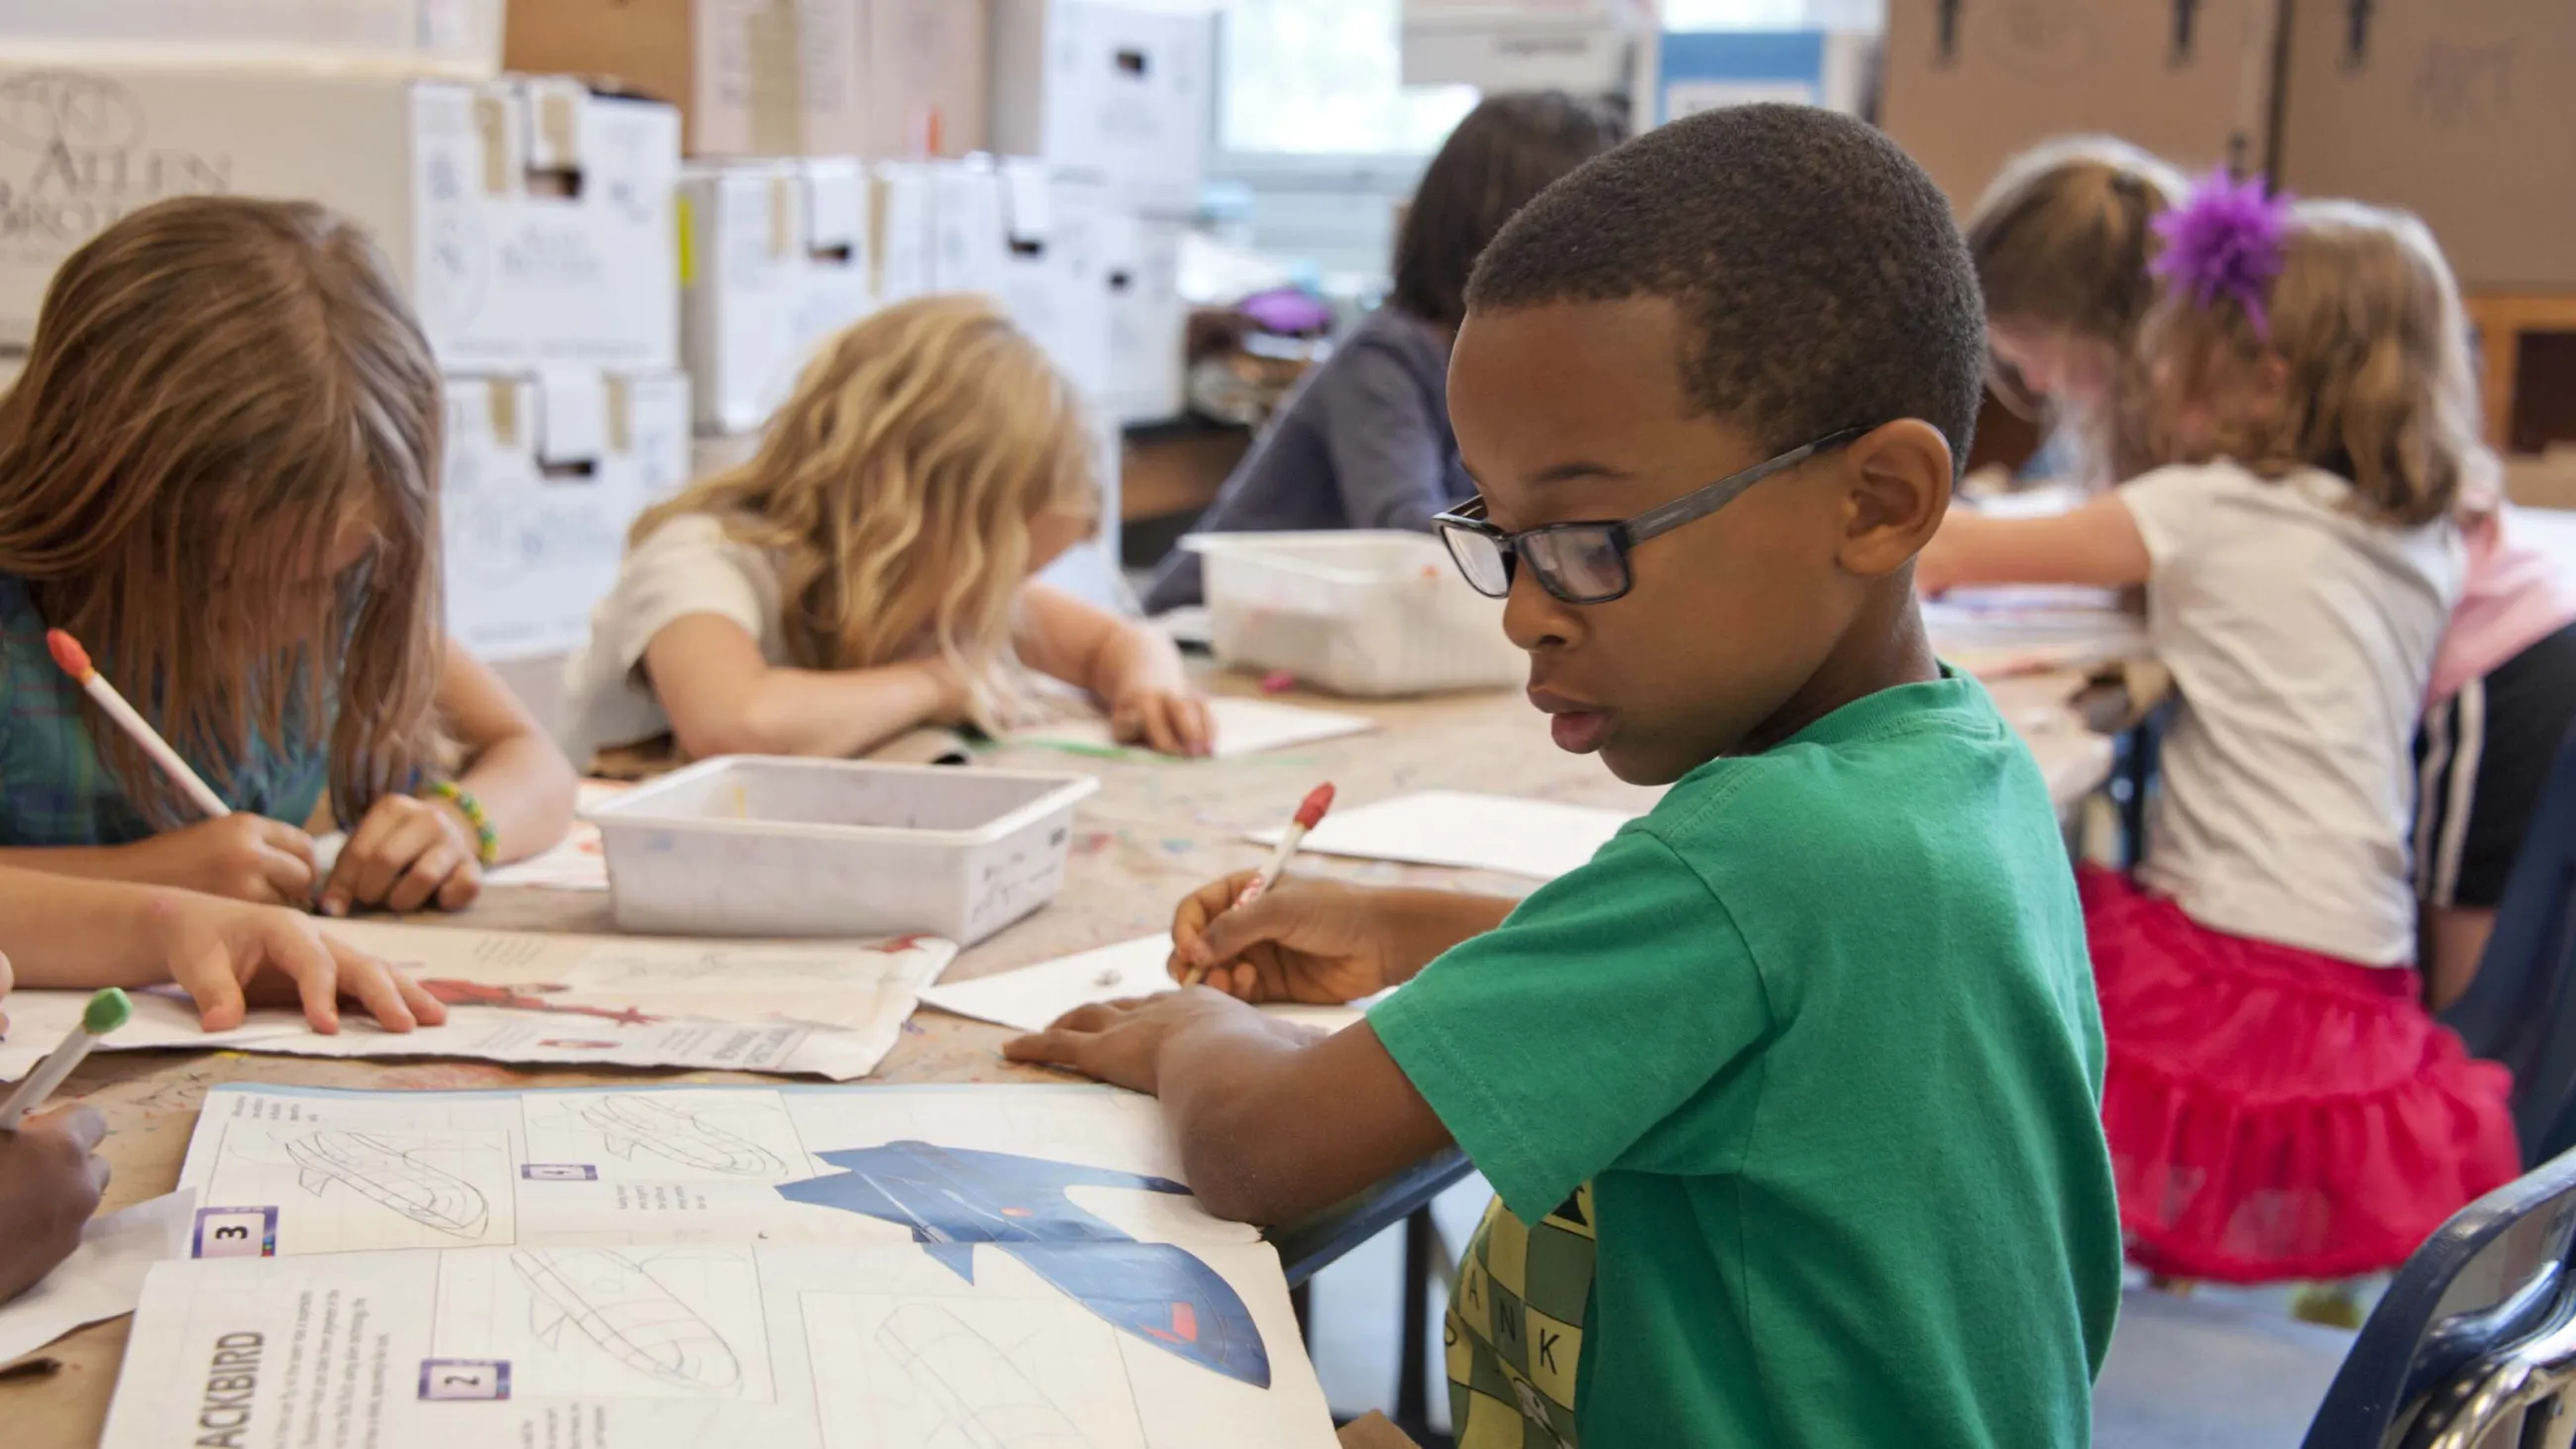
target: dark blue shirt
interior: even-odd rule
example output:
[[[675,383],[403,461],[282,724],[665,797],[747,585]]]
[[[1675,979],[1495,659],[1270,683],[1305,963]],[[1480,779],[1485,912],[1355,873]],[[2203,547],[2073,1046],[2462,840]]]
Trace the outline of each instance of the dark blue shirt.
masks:
[[[1462,468],[1446,409],[1445,384],[1449,344],[1441,329],[1390,306],[1371,314],[1303,380],[1227,481],[1196,527],[1204,533],[1340,529],[1427,529],[1432,516],[1475,492]],[[1178,551],[1164,565],[1146,596],[1147,611],[1155,613],[1203,601],[1198,556]]]

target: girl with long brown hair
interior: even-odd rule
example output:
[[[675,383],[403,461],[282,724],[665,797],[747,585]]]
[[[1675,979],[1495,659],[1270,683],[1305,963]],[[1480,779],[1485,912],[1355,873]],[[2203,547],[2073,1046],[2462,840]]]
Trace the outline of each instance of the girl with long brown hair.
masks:
[[[459,909],[478,892],[482,867],[549,847],[569,824],[574,781],[567,763],[501,684],[440,633],[438,504],[442,400],[432,355],[377,250],[354,226],[311,203],[200,196],[157,203],[119,221],[67,258],[48,291],[24,373],[0,402],[0,864],[174,886],[257,901]],[[199,821],[180,794],[50,661],[47,629],[66,629],[236,813]],[[350,830],[336,867],[322,880],[308,825],[328,816]]]
[[[1033,581],[1033,575],[1094,532],[1101,500],[1075,395],[1035,345],[983,298],[941,295],[900,304],[856,323],[822,347],[748,463],[704,479],[638,520],[619,583],[594,615],[592,640],[568,667],[570,733],[577,756],[667,739],[681,757],[747,753],[837,756],[860,754],[923,723],[1005,728],[1027,702],[1014,683],[1013,662],[1091,693],[1107,710],[1117,737],[1170,753],[1204,754],[1212,745],[1209,717],[1168,638]]]
[[[2457,516],[2463,495],[2488,475],[2457,284],[2428,231],[2414,216],[2345,202],[2296,203],[2216,177],[2161,220],[2160,292],[2139,334],[2155,468],[2058,519],[1998,519],[1954,511],[1917,563],[1918,584],[2061,583],[2146,590],[2149,644],[2177,684],[2144,857],[2131,877],[2083,866],[2078,879],[2109,1056],[2103,1111],[2132,1259],[2166,1276],[2241,1281],[2347,1278],[2395,1267],[2457,1208],[2515,1176],[2520,1160],[2502,1068],[2473,1060],[2422,1005],[2408,839],[2415,782],[2409,744],[2466,569]]]

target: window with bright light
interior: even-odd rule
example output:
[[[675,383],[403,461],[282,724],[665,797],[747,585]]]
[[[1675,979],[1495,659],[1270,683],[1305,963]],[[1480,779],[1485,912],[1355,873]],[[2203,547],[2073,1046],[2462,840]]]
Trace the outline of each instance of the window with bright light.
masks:
[[[1400,84],[1399,23],[1402,0],[1232,0],[1221,22],[1220,150],[1242,153],[1429,155],[1479,98],[1472,86],[1406,87]]]
[[[1218,150],[1236,155],[1423,157],[1432,153],[1479,98],[1470,86],[1405,87],[1400,81],[1400,0],[1228,0],[1221,21]],[[1667,29],[1879,28],[1887,0],[1661,0],[1662,22]]]

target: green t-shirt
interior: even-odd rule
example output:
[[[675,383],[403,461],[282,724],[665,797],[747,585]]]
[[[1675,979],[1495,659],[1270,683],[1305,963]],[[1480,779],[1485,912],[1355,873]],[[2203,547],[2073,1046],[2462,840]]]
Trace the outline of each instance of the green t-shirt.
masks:
[[[1369,1014],[1374,1030],[1510,1210],[1490,1214],[1467,1258],[1448,1324],[1454,1424],[1460,1449],[1655,1446],[2073,1446],[2089,1440],[2090,1392],[2117,1310],[2122,1257],[2114,1188],[2097,1112],[2105,1054],[2071,872],[2042,776],[1974,680],[1949,675],[1858,700],[1769,752],[1699,767],[1581,869],[1534,893],[1500,929],[1456,947]]]

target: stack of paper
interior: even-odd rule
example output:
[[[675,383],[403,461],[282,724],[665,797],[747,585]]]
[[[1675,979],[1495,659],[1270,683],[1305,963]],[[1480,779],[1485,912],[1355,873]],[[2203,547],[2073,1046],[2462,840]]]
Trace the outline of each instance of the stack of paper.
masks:
[[[562,935],[344,922],[326,928],[350,944],[408,968],[450,1007],[448,1024],[398,1035],[378,1029],[355,1008],[344,1008],[341,1033],[330,1037],[311,1031],[299,1010],[261,1010],[232,1032],[205,1033],[192,1004],[169,987],[135,994],[135,1018],[101,1043],[101,1050],[216,1047],[275,1054],[360,1058],[447,1056],[510,1062],[749,1070],[847,1080],[869,1073],[890,1049],[925,986],[956,953],[950,941],[914,935],[867,943],[769,943]],[[10,995],[11,1031],[0,1047],[0,1081],[22,1077],[81,1016],[87,992],[29,991]]]
[[[239,1086],[210,1092],[181,1177],[199,1196],[188,1260],[160,1265],[147,1280],[103,1442],[112,1449],[186,1442],[239,1427],[241,1441],[351,1449],[380,1444],[603,1444],[655,1449],[721,1444],[971,1446],[1330,1448],[1335,1437],[1273,1253],[1250,1228],[1209,1217],[1190,1196],[1152,1100],[1098,1088],[664,1089],[372,1094]]]
[[[1993,679],[2053,669],[2080,668],[2148,652],[2143,620],[2121,606],[2118,596],[2106,590],[2059,587],[2023,586],[1956,590],[1921,606],[1936,654],[1979,678]]]

